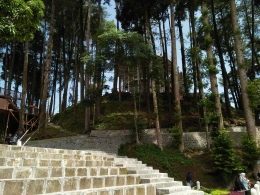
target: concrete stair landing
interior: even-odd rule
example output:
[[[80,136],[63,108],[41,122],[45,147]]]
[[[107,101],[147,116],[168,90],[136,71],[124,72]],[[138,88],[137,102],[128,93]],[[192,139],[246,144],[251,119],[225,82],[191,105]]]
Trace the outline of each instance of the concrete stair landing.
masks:
[[[167,195],[204,195],[205,192],[193,190],[188,186],[184,186],[181,181],[175,181],[174,178],[169,178],[166,173],[161,173],[157,170],[144,164],[136,159],[124,157],[120,157],[116,155],[94,150],[74,150],[47,148],[20,146],[4,145],[0,145],[0,195],[39,195],[43,194],[56,195]]]

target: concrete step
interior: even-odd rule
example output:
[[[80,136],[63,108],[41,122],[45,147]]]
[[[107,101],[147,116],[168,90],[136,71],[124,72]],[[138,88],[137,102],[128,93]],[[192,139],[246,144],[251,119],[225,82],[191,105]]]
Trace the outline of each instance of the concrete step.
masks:
[[[42,153],[48,153],[61,154],[65,154],[72,155],[70,154],[79,155],[90,155],[103,156],[111,158],[117,157],[117,155],[116,154],[108,153],[103,151],[97,150],[91,149],[93,150],[78,150],[66,149],[48,148],[39,147],[25,146],[20,146],[12,145],[0,144],[0,150],[5,150],[18,151],[22,151]]]
[[[85,154],[86,152],[87,151],[81,150],[70,150],[62,149],[50,148],[36,147],[24,146],[8,145],[4,144],[0,144],[0,150],[10,150],[14,151],[15,150],[20,151],[37,152],[48,153],[65,154]],[[92,151],[92,153],[94,152],[96,151]]]
[[[142,162],[134,158],[129,158],[122,156],[118,156],[114,154],[110,154],[100,151],[90,151],[84,150],[86,151],[75,150],[57,149],[51,148],[29,147],[10,145],[0,144],[0,156],[8,157],[21,158],[31,158],[52,159],[67,159],[88,160],[106,160],[115,162],[117,164],[124,164],[122,165],[131,164],[142,164]]]
[[[158,188],[156,189],[157,195],[163,195],[173,193],[175,194],[177,192],[185,191],[189,190],[187,191],[191,190],[191,187],[189,186],[172,186],[170,187],[164,187]]]
[[[120,165],[120,164],[124,165],[131,164],[143,164],[142,161],[138,161],[137,159],[126,159],[128,158],[123,159],[119,157],[114,157],[116,158],[109,158],[109,160],[111,160],[115,162],[115,164]]]
[[[132,169],[136,169],[134,168],[138,169],[145,168],[148,166],[145,164],[130,164],[122,165],[124,164],[117,165],[119,164],[114,164],[114,166],[118,167],[122,167],[129,168],[129,170]]]
[[[145,179],[150,178],[160,178],[158,179],[168,177],[168,174],[166,173],[151,173],[153,174],[149,173],[151,174],[138,174],[142,180],[144,177]]]
[[[4,157],[23,158],[30,158],[51,159],[65,159],[86,160],[103,160],[112,161],[119,165],[122,164],[123,166],[127,164],[131,164],[134,165],[138,164],[142,165],[142,162],[134,158],[119,157],[113,154],[109,154],[104,152],[96,151],[85,151],[71,150],[57,149],[49,148],[29,147],[25,147],[8,145],[0,144],[0,156]]]
[[[65,167],[81,167],[88,166],[86,167],[96,166],[100,166],[109,167],[113,166],[114,168],[114,163],[110,161],[100,160],[85,160],[65,159],[60,159],[62,160],[54,159],[49,159],[29,158],[24,158],[4,157],[0,157],[0,166],[40,166]]]
[[[122,186],[110,187],[93,189],[85,190],[80,190],[62,192],[50,193],[44,193],[47,195],[156,195],[156,189],[154,185],[152,184],[140,184],[138,185],[132,185]],[[43,195],[41,194],[35,194],[38,195]]]
[[[204,195],[204,192],[203,191],[195,190],[184,190],[186,191],[181,191],[168,194],[166,195]]]
[[[140,176],[131,176],[123,175],[121,176],[110,176],[88,177],[65,177],[67,178],[61,177],[49,178],[27,179],[7,179],[1,180],[0,185],[0,194],[2,195],[6,194],[13,195],[23,194],[30,195],[52,193],[56,193],[70,191],[76,191],[83,190],[90,191],[94,189],[101,188],[116,188],[124,186],[131,186],[138,187],[139,185],[144,186],[155,186],[151,184],[140,184]]]
[[[182,182],[180,181],[175,181],[174,178],[164,177],[160,177],[162,178],[143,178],[141,179],[141,183],[149,183],[164,182],[178,182],[181,186],[182,184]]]
[[[30,158],[49,159],[54,159],[58,160],[63,159],[84,160],[104,160],[112,162],[114,162],[110,160],[107,160],[107,157],[105,156],[92,155],[78,154],[58,154],[54,153],[38,152],[19,151],[13,150],[0,150],[0,157],[20,158]]]
[[[182,186],[182,184],[178,182],[174,181],[170,182],[160,182],[150,183],[154,185],[155,185],[157,189],[159,188],[163,188],[177,186]]]
[[[130,174],[148,174],[159,173],[159,170],[154,169],[152,170],[144,170],[140,169],[142,170],[127,170],[127,173]]]
[[[122,192],[129,192],[127,194],[131,195],[138,194],[144,194],[141,192],[152,192],[151,194],[156,194],[155,193],[155,186],[152,184],[138,184],[140,178],[136,177],[123,176],[118,177],[114,176],[109,176],[105,177],[83,177],[59,178],[55,178],[47,179],[49,178],[37,179],[30,179],[8,180],[1,180],[0,185],[0,195],[14,195],[24,194],[28,195],[43,194],[70,194],[74,193],[85,194],[82,192],[95,192],[106,191],[108,192],[113,191],[117,193],[118,190]],[[124,193],[119,193],[120,195]],[[151,195],[149,193],[146,195]]]
[[[153,167],[147,166],[130,166],[132,167],[125,166],[125,167],[128,171],[143,170],[153,170]]]
[[[49,193],[46,194],[45,192],[44,194],[49,195],[100,195],[97,193],[99,193],[97,189],[95,192],[91,190],[92,191],[88,191],[84,190],[85,191],[79,190],[81,191],[69,191],[65,192]],[[39,195],[43,195],[41,194],[36,194]],[[101,192],[105,192],[107,191],[103,191]]]
[[[42,178],[63,177],[84,176],[96,176],[115,175],[126,175],[127,171],[123,168],[95,167],[63,167],[0,167],[0,179],[10,179],[31,178]]]

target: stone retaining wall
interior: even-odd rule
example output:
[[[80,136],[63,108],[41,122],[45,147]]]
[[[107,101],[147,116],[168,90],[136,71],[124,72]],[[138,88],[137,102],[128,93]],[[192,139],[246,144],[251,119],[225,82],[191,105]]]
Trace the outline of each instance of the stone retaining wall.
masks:
[[[131,138],[130,131],[126,130],[110,130],[104,131],[96,130],[91,132],[91,136],[82,135],[60,138],[51,139],[47,140],[33,141],[29,141],[26,145],[42,147],[58,148],[65,149],[71,149],[82,150],[93,149],[105,151],[111,153],[117,153],[120,146],[122,144],[131,142]],[[190,132],[188,133],[184,133],[183,136],[184,145],[185,149],[202,149],[207,147],[206,134],[205,132]],[[245,127],[236,127],[228,129],[232,138],[235,147],[240,145],[241,138],[246,131]],[[147,129],[146,128],[144,138],[140,141],[144,142],[157,143],[155,129]],[[172,138],[170,134],[168,129],[161,129],[161,137],[162,135],[163,146],[169,146],[172,142]],[[260,128],[257,126],[257,134],[259,135]]]
[[[190,132],[186,133],[183,133],[183,137],[184,147],[186,149],[202,149],[207,147],[207,143],[206,134],[205,132]],[[231,140],[233,141],[233,145],[236,147],[240,146],[242,137],[246,132],[246,127],[231,127],[227,129],[229,131]],[[145,130],[145,136],[143,140],[145,142],[151,142],[156,144],[157,142],[155,134],[155,129],[149,129]],[[171,144],[172,140],[171,136],[168,129],[161,129],[162,134],[163,146],[167,146]],[[260,127],[257,127],[257,140],[260,140]]]

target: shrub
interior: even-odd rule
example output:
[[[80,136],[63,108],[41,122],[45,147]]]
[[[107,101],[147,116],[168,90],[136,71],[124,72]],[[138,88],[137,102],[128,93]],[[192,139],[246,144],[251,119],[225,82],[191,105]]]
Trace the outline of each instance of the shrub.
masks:
[[[131,144],[129,143],[124,143],[126,144],[121,144],[118,150],[118,155],[121,156],[127,156],[128,154],[128,152],[130,148]]]
[[[213,145],[211,153],[214,163],[214,167],[218,173],[219,172],[224,178],[230,177],[232,174],[237,172],[243,170],[240,159],[237,158],[235,150],[233,147],[232,141],[230,138],[230,136],[226,130],[222,129],[219,132],[218,136],[215,137],[213,141]]]
[[[190,165],[191,163],[190,159],[189,159],[182,153],[178,150],[170,148],[164,148],[163,152],[157,145],[150,143],[143,143],[145,144],[137,145],[131,149],[132,152],[131,155],[136,158],[142,161],[143,163],[148,164],[153,164],[154,166],[163,168],[165,170],[169,170],[175,167],[176,169],[180,166],[186,165]]]
[[[179,146],[182,142],[182,134],[184,133],[180,132],[179,133],[179,129],[178,126],[173,126],[173,127],[170,132],[171,136],[173,139],[172,145],[174,148],[178,148]]]
[[[211,191],[211,195],[225,195],[231,193],[227,190],[216,189]]]
[[[259,157],[259,150],[257,146],[257,144],[252,135],[251,135],[247,133],[243,135],[242,140],[242,156],[244,165],[248,167],[249,168],[253,168],[254,164],[255,164]]]
[[[139,116],[136,121],[137,131],[139,140],[141,140],[143,137],[145,132],[143,131],[148,127],[145,124],[145,123]],[[133,122],[131,129],[130,129],[132,140],[136,142],[136,132],[135,125]]]
[[[204,192],[204,195],[207,194],[211,194],[212,190],[207,188],[201,188],[200,190]]]

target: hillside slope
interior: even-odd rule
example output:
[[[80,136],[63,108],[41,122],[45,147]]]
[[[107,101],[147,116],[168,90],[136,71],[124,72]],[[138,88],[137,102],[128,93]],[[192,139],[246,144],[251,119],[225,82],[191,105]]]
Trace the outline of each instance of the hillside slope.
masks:
[[[122,96],[122,100],[120,103],[112,94],[108,94],[102,97],[101,112],[101,117],[97,120],[93,120],[93,111],[90,119],[91,124],[90,128],[97,130],[119,130],[130,129],[134,128],[134,105],[133,100],[131,94],[127,93]],[[85,118],[85,110],[87,103],[83,101],[76,105],[68,108],[63,112],[55,115],[52,121],[55,123],[68,130],[80,134],[84,134]],[[197,132],[204,131],[204,120],[200,116],[198,112],[199,108],[196,101],[191,97],[185,97],[181,102],[182,115],[183,129],[184,132]],[[161,128],[169,128],[173,127],[175,118],[173,116],[173,124],[169,123],[169,107],[166,98],[162,97],[159,103],[159,110],[160,124]],[[143,124],[148,128],[152,128],[155,127],[155,122],[152,116],[149,120],[148,111],[144,102],[137,102],[137,105],[139,121]],[[245,121],[241,112],[234,109],[233,110],[234,117],[231,119],[226,118],[225,110],[225,106],[223,104],[223,112],[224,122],[225,126],[245,126]],[[151,105],[149,110],[153,110],[152,105]],[[152,104],[152,98],[150,103]],[[93,109],[91,107],[91,112]]]

